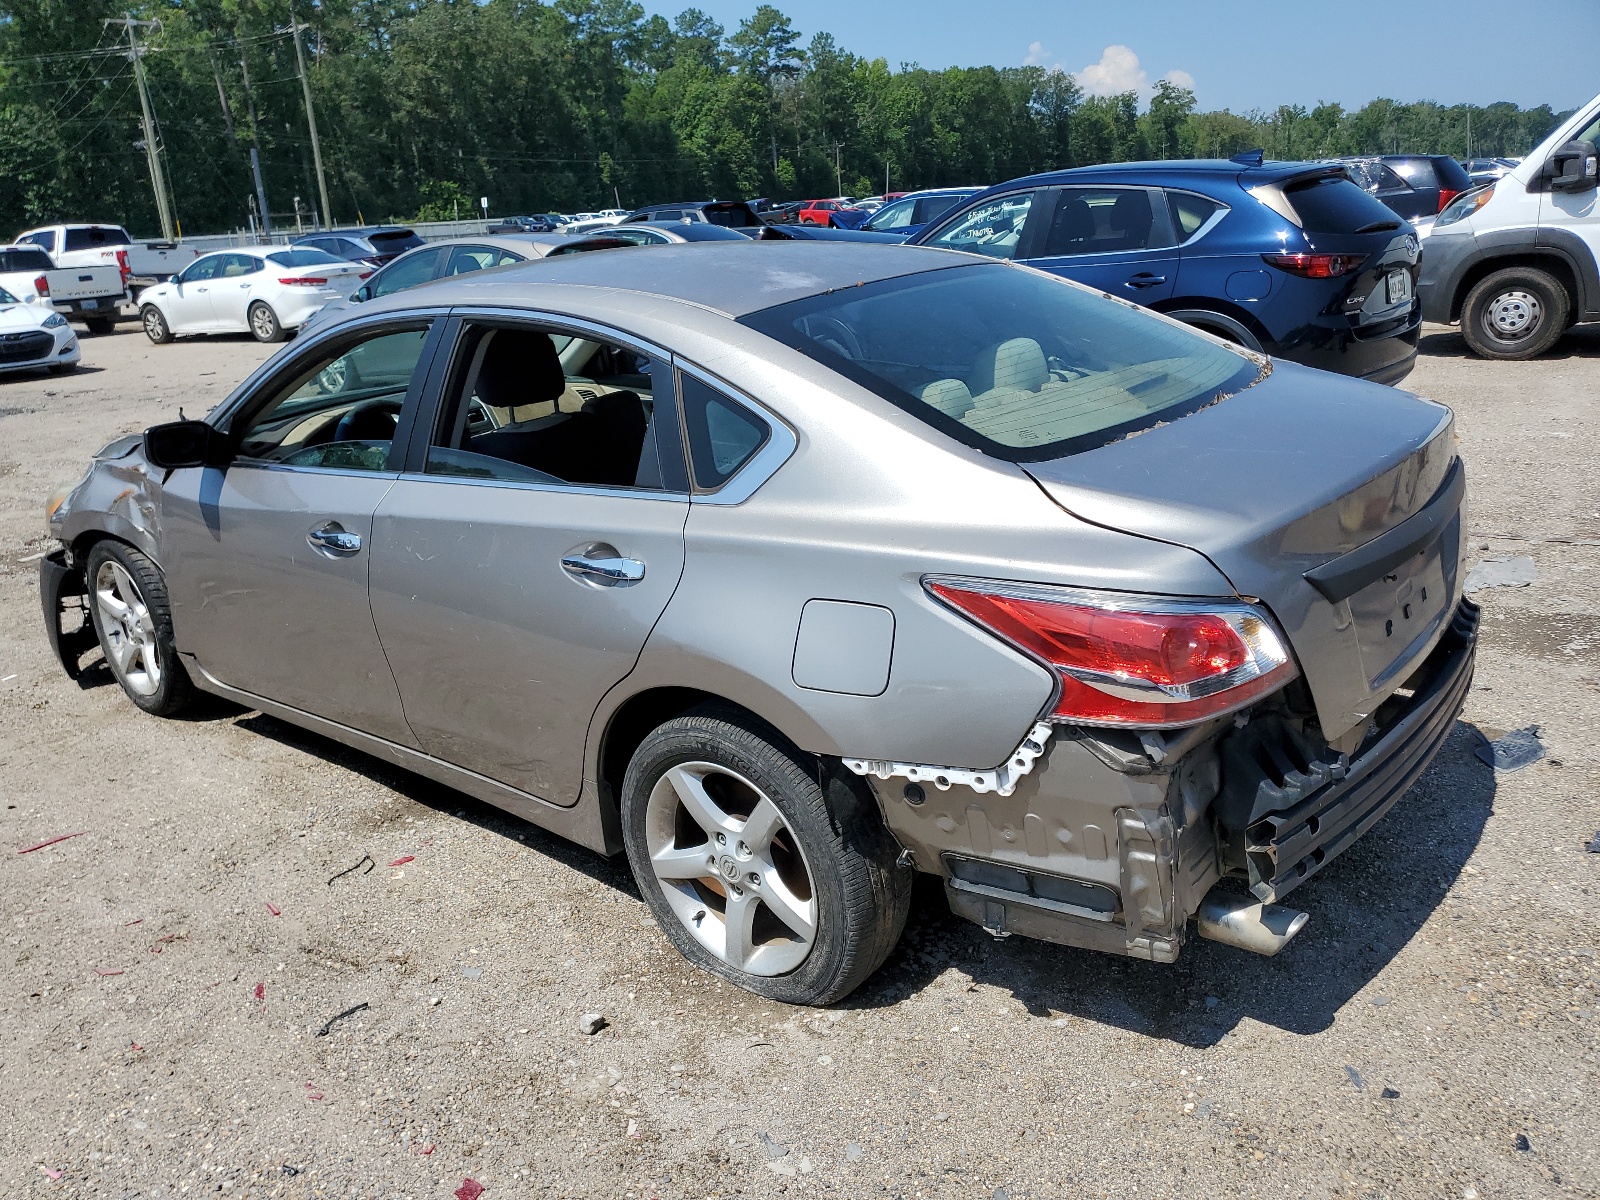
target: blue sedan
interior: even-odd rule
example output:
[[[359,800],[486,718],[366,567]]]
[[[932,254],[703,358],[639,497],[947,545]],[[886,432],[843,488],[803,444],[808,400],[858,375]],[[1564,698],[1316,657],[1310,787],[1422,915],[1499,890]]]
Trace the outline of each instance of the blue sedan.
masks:
[[[1420,250],[1412,227],[1350,180],[1341,164],[1264,162],[1258,152],[1233,159],[1128,163],[1079,168],[1019,179],[981,192],[908,240],[913,244],[939,246],[1021,261],[1162,312],[1253,350],[1380,383],[1396,383],[1411,371],[1417,352],[1422,312],[1414,296]]]
[[[842,228],[897,235],[908,240],[930,222],[937,219],[961,201],[977,194],[984,189],[969,187],[917,191],[896,199],[869,213],[861,210],[844,210],[834,214],[835,223]]]

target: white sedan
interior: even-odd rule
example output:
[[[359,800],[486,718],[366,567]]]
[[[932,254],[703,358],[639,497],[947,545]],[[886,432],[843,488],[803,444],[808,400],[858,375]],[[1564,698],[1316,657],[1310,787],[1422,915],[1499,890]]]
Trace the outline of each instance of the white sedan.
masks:
[[[45,368],[57,373],[68,373],[78,366],[81,354],[78,341],[66,318],[52,309],[24,303],[5,289],[0,288],[0,373]]]
[[[146,290],[140,295],[142,328],[153,343],[164,344],[181,335],[236,332],[248,332],[261,342],[279,342],[330,301],[343,296],[373,271],[369,266],[345,261],[322,251],[302,248],[258,249],[214,252],[197,258],[179,274]]]

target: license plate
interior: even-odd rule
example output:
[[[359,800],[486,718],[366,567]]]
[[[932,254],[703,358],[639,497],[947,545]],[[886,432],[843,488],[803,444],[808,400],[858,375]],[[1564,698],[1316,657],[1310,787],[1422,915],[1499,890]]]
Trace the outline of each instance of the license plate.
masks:
[[[1412,280],[1410,272],[1406,270],[1393,270],[1386,275],[1386,292],[1388,303],[1392,305],[1409,301],[1412,296]]]
[[[100,301],[97,299],[89,299],[82,302],[82,306],[87,309],[98,309],[100,305]]]

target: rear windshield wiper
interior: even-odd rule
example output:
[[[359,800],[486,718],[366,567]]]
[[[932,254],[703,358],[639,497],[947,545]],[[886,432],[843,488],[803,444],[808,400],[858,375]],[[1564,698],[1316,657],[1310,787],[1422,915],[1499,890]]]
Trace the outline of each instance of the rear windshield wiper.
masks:
[[[1399,220],[1379,220],[1360,227],[1354,230],[1352,234],[1360,234],[1383,231],[1397,230],[1401,227]]]

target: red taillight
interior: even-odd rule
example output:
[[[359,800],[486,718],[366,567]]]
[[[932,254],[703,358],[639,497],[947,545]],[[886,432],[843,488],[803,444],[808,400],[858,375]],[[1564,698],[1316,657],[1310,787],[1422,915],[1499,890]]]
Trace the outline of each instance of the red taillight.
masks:
[[[1344,254],[1289,253],[1285,254],[1267,254],[1262,256],[1266,262],[1292,274],[1308,278],[1321,279],[1338,277],[1356,271],[1366,261],[1367,255]]]
[[[1188,725],[1234,711],[1281,687],[1297,674],[1286,648],[1267,617],[1248,604],[1181,601],[1074,589],[945,579],[927,581],[930,591],[1002,639],[1049,665],[1060,679],[1060,693],[1050,719],[1082,724],[1164,728]]]
[[[326,285],[329,280],[325,277],[281,277],[277,280],[280,284],[294,286],[319,286]]]
[[[367,271],[359,273],[358,278],[363,281],[370,277],[375,272],[371,271]]]
[[[1441,187],[1440,192],[1440,198],[1438,211],[1442,212],[1447,205],[1460,193],[1459,191]]]
[[[50,290],[48,280],[46,276],[41,274],[34,281],[34,288],[37,293],[42,296],[46,296],[50,294]]]
[[[131,275],[131,269],[128,262],[127,250],[116,250],[115,255],[116,261],[120,271],[121,277],[121,281],[125,288]]]

